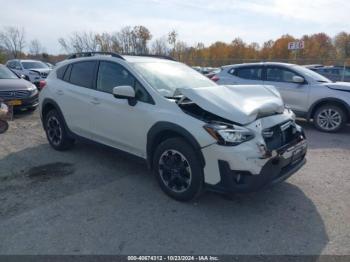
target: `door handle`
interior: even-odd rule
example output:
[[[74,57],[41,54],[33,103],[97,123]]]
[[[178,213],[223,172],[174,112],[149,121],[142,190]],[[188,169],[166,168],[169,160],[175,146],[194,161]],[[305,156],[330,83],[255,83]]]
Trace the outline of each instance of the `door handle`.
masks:
[[[95,105],[100,104],[100,100],[97,98],[92,98],[92,100],[90,100],[91,103]]]
[[[61,90],[59,90],[55,92],[57,93],[55,94],[59,95],[63,95],[65,93]]]

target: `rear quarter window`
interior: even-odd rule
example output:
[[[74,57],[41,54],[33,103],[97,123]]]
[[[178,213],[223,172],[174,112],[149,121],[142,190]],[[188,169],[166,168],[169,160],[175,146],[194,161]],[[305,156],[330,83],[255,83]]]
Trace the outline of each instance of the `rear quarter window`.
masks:
[[[93,83],[95,76],[95,72],[96,62],[94,61],[87,61],[85,62],[80,62],[72,64],[71,69],[72,67],[70,74],[69,82],[75,85],[88,88],[93,88]]]
[[[57,69],[56,72],[57,78],[61,79],[62,81],[64,77],[64,75],[65,73],[68,66],[69,65],[64,65],[66,66],[63,66]]]
[[[238,77],[243,79],[256,80],[262,80],[262,71],[263,71],[262,67],[244,67],[242,68],[237,68],[231,73],[234,75]]]

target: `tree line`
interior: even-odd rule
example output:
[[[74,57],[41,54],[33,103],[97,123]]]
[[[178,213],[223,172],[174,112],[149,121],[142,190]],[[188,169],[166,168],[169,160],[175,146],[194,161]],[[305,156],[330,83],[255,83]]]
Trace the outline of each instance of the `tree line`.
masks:
[[[325,33],[317,33],[309,35],[305,35],[298,39],[289,34],[283,35],[275,40],[269,40],[260,45],[256,42],[246,43],[240,38],[234,38],[230,43],[217,41],[207,47],[202,43],[190,45],[181,40],[177,31],[173,30],[161,37],[154,39],[149,29],[141,25],[124,27],[120,30],[112,33],[106,32],[75,32],[66,37],[59,38],[58,43],[64,53],[85,52],[95,51],[116,52],[123,54],[149,54],[169,56],[190,65],[211,66],[250,61],[289,61],[302,64],[313,63],[336,63],[350,62],[350,34],[346,32],[340,32],[333,38]],[[24,29],[13,27],[5,27],[0,32],[0,63],[10,58],[35,58],[53,62],[64,59],[65,55],[49,55],[38,39],[34,39],[27,43]],[[288,43],[297,40],[304,40],[305,48],[296,52],[288,50]]]

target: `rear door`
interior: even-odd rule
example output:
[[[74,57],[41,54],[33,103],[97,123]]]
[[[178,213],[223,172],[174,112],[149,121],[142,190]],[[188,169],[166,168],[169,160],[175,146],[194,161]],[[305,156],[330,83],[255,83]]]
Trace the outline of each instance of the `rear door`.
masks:
[[[67,67],[61,80],[59,80],[54,91],[55,98],[71,131],[79,135],[87,138],[91,138],[91,118],[92,108],[95,102],[94,99],[94,92],[97,68],[97,61],[84,61],[71,64]]]
[[[302,76],[290,69],[285,67],[277,66],[266,66],[266,71],[264,84],[271,85],[276,87],[280,93],[283,99],[285,104],[292,109],[298,112],[305,112],[307,108],[308,94],[308,86],[307,82],[301,84],[293,82],[293,76]]]

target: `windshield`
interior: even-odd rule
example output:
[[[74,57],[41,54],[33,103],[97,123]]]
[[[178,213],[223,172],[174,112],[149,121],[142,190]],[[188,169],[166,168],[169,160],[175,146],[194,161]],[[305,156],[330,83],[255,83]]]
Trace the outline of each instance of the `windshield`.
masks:
[[[38,61],[22,61],[22,65],[24,69],[48,69],[48,67],[45,63]]]
[[[166,97],[173,97],[176,89],[179,88],[195,88],[213,86],[217,86],[214,82],[209,79],[191,68],[185,65],[180,63],[170,62],[137,62],[133,64],[136,69],[145,79],[152,87]]]
[[[296,69],[302,74],[307,76],[313,79],[318,82],[323,83],[331,83],[332,81],[318,73],[311,70],[307,68],[301,66],[297,66],[296,64],[295,69]]]
[[[18,78],[12,71],[7,68],[3,66],[1,66],[0,69],[0,79],[18,79]]]

